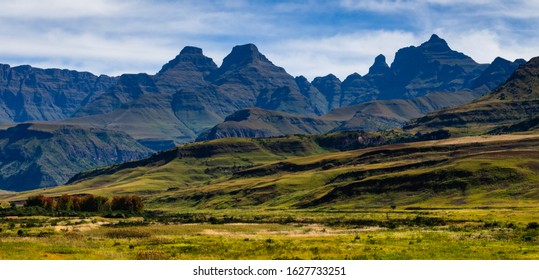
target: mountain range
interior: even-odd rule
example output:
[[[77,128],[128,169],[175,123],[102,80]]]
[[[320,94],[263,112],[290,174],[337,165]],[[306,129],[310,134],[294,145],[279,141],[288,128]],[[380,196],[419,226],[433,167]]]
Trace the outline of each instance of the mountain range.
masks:
[[[63,193],[128,194],[144,195],[147,203],[156,209],[204,210],[213,209],[256,209],[260,211],[282,209],[311,209],[326,210],[388,207],[394,205],[416,209],[423,207],[498,207],[506,205],[524,205],[539,198],[537,189],[539,156],[535,145],[539,144],[539,123],[536,110],[539,90],[539,56],[518,68],[508,80],[493,91],[471,102],[447,109],[438,110],[414,121],[404,128],[404,132],[417,132],[412,143],[397,140],[400,132],[373,133],[340,131],[332,134],[287,136],[255,139],[251,138],[228,138],[182,145],[144,159],[78,173],[65,185],[43,191],[47,195],[58,195]],[[481,135],[429,141],[429,137],[421,137],[426,131],[444,129],[452,134],[464,131]],[[266,115],[261,109],[250,108],[238,112],[229,122],[248,120],[253,114]],[[287,114],[287,120],[294,121],[297,127],[320,118],[301,119],[299,115]],[[485,135],[485,133],[509,133],[516,131],[526,131],[526,133],[502,135]],[[12,200],[22,199],[25,194],[6,194]]]
[[[4,159],[0,163],[2,189],[19,190],[50,186],[61,183],[77,172],[96,167],[144,157],[153,151],[161,151],[183,143],[227,137],[269,137],[294,134],[316,134],[345,130],[359,130],[370,131],[399,128],[410,120],[442,108],[466,103],[494,89],[503,82],[525,61],[519,60],[512,62],[497,57],[491,64],[479,64],[469,57],[451,49],[445,40],[433,34],[428,41],[416,47],[412,46],[398,50],[390,67],[382,54],[377,56],[367,75],[351,74],[342,83],[334,74],[315,78],[311,83],[303,76],[293,77],[282,68],[275,65],[252,44],[235,46],[219,67],[197,47],[186,47],[156,74],[124,74],[119,77],[97,76],[90,73],[55,69],[42,69],[25,66],[0,65],[0,138]],[[20,178],[31,178],[26,184]]]
[[[302,92],[295,79],[282,68],[274,65],[251,44],[234,47],[231,53],[223,59],[223,64],[218,68],[211,58],[204,56],[201,49],[193,47],[185,47],[177,57],[168,63],[155,75],[142,74],[121,76],[117,84],[90,103],[84,106],[67,122],[81,124],[90,124],[97,127],[124,131],[151,148],[158,149],[192,141],[203,131],[223,121],[225,117],[241,109],[254,106],[265,109],[298,114],[315,115],[323,113],[326,106],[318,102],[325,100],[318,91]]]
[[[407,111],[417,112],[401,115],[396,119],[383,114],[368,114],[358,111],[365,107],[395,107],[386,103],[369,103],[361,106],[347,119],[340,119],[340,129],[363,127],[343,124],[355,116],[351,123],[370,123],[364,128],[373,130],[398,127],[411,118],[418,117],[435,109],[466,102],[491,90],[504,81],[524,60],[511,62],[498,57],[492,64],[478,64],[470,57],[451,49],[444,40],[433,34],[428,41],[416,47],[411,45],[398,51],[391,66],[387,64],[383,55],[377,56],[367,75],[351,74],[342,83],[334,74],[315,78],[311,83],[302,76],[294,78],[282,68],[275,65],[252,44],[235,46],[219,68],[199,47],[185,47],[177,57],[165,64],[157,74],[125,74],[116,78],[72,71],[52,69],[43,70],[26,66],[12,67],[3,64],[0,112],[0,122],[47,121],[61,121],[67,123],[125,132],[147,147],[156,150],[162,150],[179,144],[193,141],[203,132],[228,119],[237,111],[252,107],[279,112],[307,116],[337,115],[331,110],[377,100],[407,99],[425,96],[431,93],[454,93],[465,91],[462,96],[456,95],[447,102],[431,102],[426,106],[416,102]],[[404,101],[403,106],[410,107],[410,103]],[[305,131],[323,131],[318,128]]]

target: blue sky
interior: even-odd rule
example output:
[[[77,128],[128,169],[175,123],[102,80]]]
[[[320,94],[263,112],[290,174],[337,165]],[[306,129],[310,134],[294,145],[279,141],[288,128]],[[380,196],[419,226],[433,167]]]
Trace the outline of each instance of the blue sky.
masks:
[[[294,76],[303,75],[310,79],[332,73],[342,79],[354,72],[365,74],[377,54],[384,54],[390,64],[395,52],[402,47],[422,44],[433,32],[445,39],[452,48],[467,54],[479,62],[486,63],[499,56],[512,60],[519,58],[529,59],[539,54],[539,1],[466,0],[402,0],[264,1],[225,1],[115,0],[0,0],[0,63],[15,65],[27,64],[45,68],[64,68],[89,71],[95,74],[118,75],[122,73],[156,73],[166,62],[175,57],[185,45],[201,47],[206,55],[213,58],[218,65],[236,44],[254,43],[275,64],[283,67]]]

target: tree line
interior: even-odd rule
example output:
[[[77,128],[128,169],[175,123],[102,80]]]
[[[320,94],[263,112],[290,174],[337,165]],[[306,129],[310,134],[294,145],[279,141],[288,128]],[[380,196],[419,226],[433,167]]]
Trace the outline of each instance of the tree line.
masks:
[[[109,212],[114,211],[127,212],[141,214],[144,212],[144,205],[140,196],[114,196],[111,201],[108,197],[91,195],[91,194],[82,196],[76,195],[69,195],[65,194],[59,197],[50,197],[43,195],[29,196],[25,203],[25,207],[40,207],[50,211],[96,212]]]

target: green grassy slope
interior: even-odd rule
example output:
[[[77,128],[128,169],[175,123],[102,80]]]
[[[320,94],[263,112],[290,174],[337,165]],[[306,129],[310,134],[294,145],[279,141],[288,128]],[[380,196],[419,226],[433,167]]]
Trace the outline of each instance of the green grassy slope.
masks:
[[[539,144],[539,134],[525,135],[506,135],[460,138],[385,146],[340,152],[329,152],[318,145],[311,138],[303,137],[259,139],[224,139],[187,145],[155,155],[149,159],[92,171],[80,176],[72,184],[45,190],[6,196],[2,199],[20,200],[29,195],[40,193],[51,195],[89,193],[104,195],[125,194],[135,194],[142,195],[149,209],[161,209],[175,212],[216,209],[286,210],[295,209],[358,209],[395,206],[400,208],[415,207],[435,208],[439,207],[456,208],[536,205],[539,196],[539,151],[533,148]]]

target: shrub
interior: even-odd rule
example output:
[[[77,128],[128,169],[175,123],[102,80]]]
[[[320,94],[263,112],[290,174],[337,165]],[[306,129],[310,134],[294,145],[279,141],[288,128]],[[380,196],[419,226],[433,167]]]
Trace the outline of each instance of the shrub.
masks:
[[[151,236],[151,234],[147,232],[134,229],[117,229],[119,230],[114,230],[108,231],[105,235],[109,238],[114,238],[118,239],[127,238],[147,238]]]
[[[536,222],[531,222],[527,224],[526,230],[534,230],[539,228],[539,224]]]
[[[58,198],[49,197],[42,195],[32,196],[27,198],[25,205],[26,210],[37,209],[44,209],[50,212],[57,211],[63,211],[63,214],[78,212],[110,212],[111,210],[128,212],[136,214],[142,214],[144,211],[144,205],[141,198],[138,196],[128,196],[114,197],[111,203],[107,197],[90,195],[80,196],[72,196],[65,194]]]
[[[54,235],[54,232],[48,231],[40,231],[37,236],[38,237],[49,237]]]
[[[165,260],[169,259],[163,252],[154,250],[145,250],[147,251],[142,251],[137,253],[136,258],[138,260]]]
[[[71,198],[72,202],[72,210],[77,211],[82,211],[82,199],[80,197],[76,196],[72,196]]]

